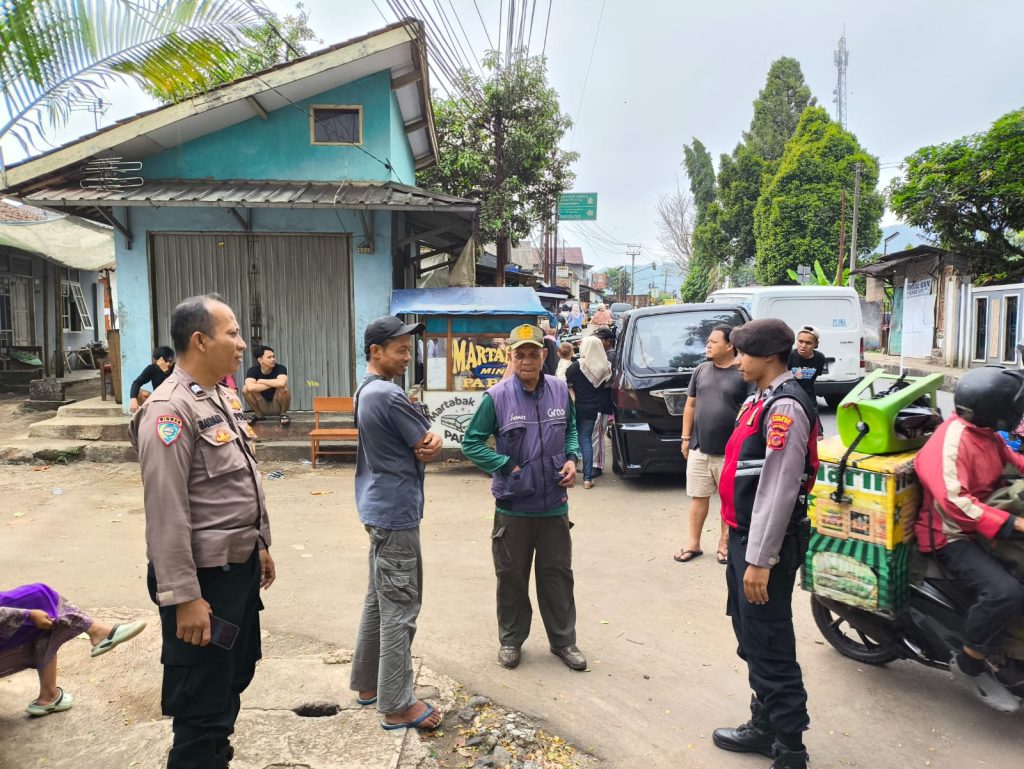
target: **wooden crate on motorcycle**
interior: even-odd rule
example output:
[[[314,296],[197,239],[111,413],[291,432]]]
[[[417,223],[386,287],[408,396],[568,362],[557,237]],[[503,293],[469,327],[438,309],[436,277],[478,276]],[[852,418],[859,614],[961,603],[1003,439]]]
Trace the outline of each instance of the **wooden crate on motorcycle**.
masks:
[[[893,615],[901,611],[906,605],[909,595],[908,560],[908,545],[901,543],[892,548],[879,544],[851,539],[839,539],[813,531],[803,569],[802,586],[806,590],[840,602],[880,614]]]
[[[856,452],[849,457],[842,478],[842,498],[838,501],[833,497],[840,489],[840,461],[847,449],[837,435],[818,444],[820,464],[815,484],[809,497],[809,514],[814,528],[819,534],[843,540],[856,540],[880,545],[891,550],[912,539],[914,518],[920,503],[921,492],[912,466],[917,452],[883,455],[873,455]]]

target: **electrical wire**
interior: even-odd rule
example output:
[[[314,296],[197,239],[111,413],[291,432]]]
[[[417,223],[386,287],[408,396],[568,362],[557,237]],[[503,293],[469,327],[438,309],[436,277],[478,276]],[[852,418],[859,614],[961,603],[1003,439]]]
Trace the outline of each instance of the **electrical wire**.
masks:
[[[582,111],[586,90],[599,36],[606,0],[602,0],[598,21],[594,36],[591,52],[589,58],[575,120],[573,122],[573,126],[572,133],[570,137],[570,150],[573,144],[576,128],[579,122]]]
[[[542,48],[541,56],[544,57],[546,54],[546,46],[548,38],[548,33],[550,25],[551,15],[553,0],[549,0],[548,5],[548,9]]]
[[[473,0],[474,6],[488,42],[489,47],[493,50],[494,49],[494,45],[491,39],[490,34],[479,7],[477,0]]]

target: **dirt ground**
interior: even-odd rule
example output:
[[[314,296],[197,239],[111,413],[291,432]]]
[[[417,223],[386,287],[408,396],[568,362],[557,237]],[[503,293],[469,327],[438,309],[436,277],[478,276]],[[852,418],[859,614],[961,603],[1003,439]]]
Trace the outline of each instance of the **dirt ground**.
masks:
[[[573,674],[548,652],[538,615],[520,668],[510,672],[498,667],[493,572],[489,549],[491,518],[487,479],[474,471],[441,466],[428,473],[426,517],[422,528],[426,590],[415,648],[427,665],[460,681],[466,689],[535,717],[547,729],[598,755],[613,767],[767,767],[765,759],[718,752],[709,741],[712,729],[745,720],[748,698],[745,669],[737,657],[726,616],[723,569],[714,561],[712,534],[706,534],[706,556],[684,566],[669,557],[678,545],[687,498],[674,480],[627,482],[605,476],[594,489],[571,491],[579,644],[590,660],[591,672]],[[1021,717],[1000,716],[964,696],[943,673],[905,662],[874,670],[843,659],[824,645],[810,617],[805,594],[797,592],[795,607],[800,658],[805,668],[813,724],[806,742],[817,767],[1009,767],[1018,765],[1024,748]],[[44,580],[85,607],[114,606],[150,611],[144,583],[145,554],[142,488],[135,465],[74,464],[66,466],[5,466],[0,473],[0,552],[4,585]],[[266,596],[265,626],[273,633],[296,635],[351,648],[366,580],[366,536],[354,512],[352,466],[334,465],[315,471],[303,464],[276,464],[263,471],[284,470],[284,478],[266,481],[279,579]]]

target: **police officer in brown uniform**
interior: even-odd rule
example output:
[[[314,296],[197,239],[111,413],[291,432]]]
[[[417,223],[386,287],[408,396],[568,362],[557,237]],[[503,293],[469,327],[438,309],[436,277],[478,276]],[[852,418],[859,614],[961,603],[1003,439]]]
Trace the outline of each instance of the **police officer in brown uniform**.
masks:
[[[809,534],[807,495],[817,471],[816,406],[787,368],[794,337],[791,329],[779,319],[758,319],[734,329],[730,341],[741,354],[740,372],[744,380],[755,385],[758,391],[744,402],[726,448],[720,483],[722,518],[730,527],[727,562],[728,610],[738,644],[738,655],[746,662],[752,696],[750,720],[737,728],[716,729],[713,734],[714,745],[724,750],[759,753],[773,757],[772,769],[806,769],[808,758],[801,736],[808,727],[807,696],[797,658],[791,604],[795,578],[806,551]]]
[[[240,707],[240,695],[250,683],[261,654],[259,619],[259,587],[268,588],[275,579],[275,566],[269,554],[270,534],[266,503],[252,445],[255,434],[245,419],[237,394],[217,384],[221,378],[237,369],[246,346],[233,312],[218,295],[187,298],[172,311],[171,334],[179,362],[172,375],[156,389],[131,422],[131,442],[138,450],[144,488],[149,591],[162,616],[163,714],[173,716],[174,741],[168,758],[168,769],[227,769],[234,752],[229,742]]]

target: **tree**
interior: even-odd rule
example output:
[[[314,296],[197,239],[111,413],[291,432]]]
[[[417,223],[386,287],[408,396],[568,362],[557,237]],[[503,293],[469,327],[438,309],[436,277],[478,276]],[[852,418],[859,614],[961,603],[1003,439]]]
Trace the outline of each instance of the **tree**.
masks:
[[[22,0],[0,4],[0,84],[3,90],[8,122],[0,127],[0,139],[10,133],[27,153],[44,134],[44,117],[53,127],[65,122],[75,103],[92,99],[113,80],[131,78],[141,83],[168,88],[170,82],[187,82],[205,72],[230,67],[236,58],[232,52],[247,45],[246,33],[254,31],[269,13],[254,0]]]
[[[511,244],[527,236],[537,222],[551,220],[559,194],[570,187],[575,177],[571,169],[579,153],[564,151],[558,146],[573,122],[561,110],[557,94],[548,82],[545,58],[518,56],[514,66],[504,67],[499,53],[492,51],[483,58],[484,78],[463,71],[460,93],[448,100],[435,100],[435,123],[439,148],[437,164],[418,175],[423,186],[481,202],[480,235],[483,240],[498,242],[498,282],[503,280]]]
[[[690,145],[684,145],[684,163],[689,179],[696,215],[699,219],[715,199],[715,172],[712,158],[703,143],[695,137]]]
[[[805,81],[800,64],[797,60],[789,57],[782,57],[772,63],[768,73],[765,86],[753,102],[754,113],[749,130],[743,134],[744,143],[765,161],[777,161],[782,157],[786,144],[796,129],[802,115],[807,107],[816,105],[816,101]]]
[[[688,269],[692,253],[692,235],[694,227],[695,215],[693,199],[685,190],[678,189],[674,195],[662,195],[656,206],[657,216],[656,222],[659,234],[659,242],[682,271]]]
[[[142,80],[142,88],[153,97],[164,102],[174,102],[197,94],[234,80],[304,56],[309,52],[305,44],[311,42],[322,43],[309,25],[309,12],[300,1],[294,13],[281,17],[268,11],[263,24],[244,33],[249,43],[241,48],[227,51],[227,60],[206,68],[201,66],[186,80],[176,78],[157,83]],[[151,59],[163,56],[163,50],[157,50],[142,63],[126,62],[114,66],[122,74],[135,76],[152,66]]]
[[[831,120],[823,107],[809,107],[805,112],[792,139],[788,142],[776,172],[765,184],[756,206],[754,226],[757,246],[756,271],[758,282],[764,285],[778,284],[786,280],[788,269],[819,261],[826,274],[836,274],[838,265],[838,250],[842,191],[853,192],[856,163],[862,166],[858,227],[859,243],[858,256],[867,256],[881,237],[879,223],[883,210],[883,197],[876,189],[878,177],[878,161],[861,148],[855,137]]]
[[[611,291],[613,295],[623,300],[631,294],[631,277],[629,268],[610,268],[605,271],[606,279],[606,290]]]
[[[1020,277],[1024,272],[1024,244],[1019,234],[1024,228],[1024,178],[1021,173],[1024,163],[1024,109],[1000,117],[987,132],[964,137],[948,143],[923,147],[907,158],[904,176],[893,181],[889,189],[892,210],[910,224],[923,228],[945,248],[963,255],[972,261],[976,273],[997,278]]]
[[[714,202],[708,208],[702,220],[694,230],[693,241],[693,254],[686,279],[680,289],[680,295],[684,302],[701,302],[712,292],[721,286],[726,273],[727,259],[721,255],[728,253],[729,245],[720,223],[721,209],[718,203]]]

